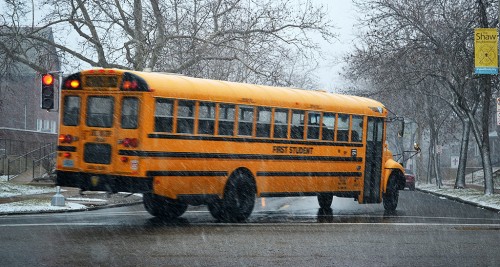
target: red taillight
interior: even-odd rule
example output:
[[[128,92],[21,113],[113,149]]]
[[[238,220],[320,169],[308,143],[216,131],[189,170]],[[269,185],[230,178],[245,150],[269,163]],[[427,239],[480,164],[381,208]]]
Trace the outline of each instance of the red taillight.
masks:
[[[134,147],[134,148],[138,146],[138,140],[135,138],[125,138],[122,142],[122,144],[126,147]]]
[[[66,158],[70,158],[71,157],[71,153],[67,152],[66,152],[62,155]]]
[[[124,81],[122,86],[123,90],[128,91],[133,91],[137,90],[138,86],[138,85],[137,81]]]
[[[147,92],[149,91],[149,87],[145,80],[139,76],[136,75],[131,73],[125,72],[122,77],[122,84],[121,82],[120,90],[125,91],[140,91]]]
[[[71,143],[74,139],[72,135],[68,134],[60,134],[59,138],[58,138],[60,143]]]
[[[129,162],[128,161],[128,157],[122,157],[120,158],[123,163]]]

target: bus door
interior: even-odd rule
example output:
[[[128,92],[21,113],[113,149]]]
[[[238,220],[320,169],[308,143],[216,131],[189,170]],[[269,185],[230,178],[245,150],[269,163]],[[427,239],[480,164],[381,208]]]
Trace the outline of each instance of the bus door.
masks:
[[[83,108],[82,128],[82,147],[83,151],[82,168],[85,172],[94,173],[108,173],[113,171],[112,164],[115,159],[111,156],[116,153],[115,139],[115,127],[118,123],[116,113],[117,107],[119,103],[117,103],[117,95],[110,92],[105,94],[94,94],[90,93],[86,95]]]
[[[380,203],[380,189],[382,165],[383,145],[383,135],[384,119],[376,117],[368,117],[366,140],[366,155],[365,164],[364,187],[363,203]]]

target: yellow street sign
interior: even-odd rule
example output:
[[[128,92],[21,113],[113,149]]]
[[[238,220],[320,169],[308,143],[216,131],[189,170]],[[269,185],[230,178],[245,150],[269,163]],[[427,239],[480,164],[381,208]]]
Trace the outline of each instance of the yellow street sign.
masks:
[[[498,32],[496,28],[476,28],[474,32],[474,39],[475,61],[475,74],[498,74]]]

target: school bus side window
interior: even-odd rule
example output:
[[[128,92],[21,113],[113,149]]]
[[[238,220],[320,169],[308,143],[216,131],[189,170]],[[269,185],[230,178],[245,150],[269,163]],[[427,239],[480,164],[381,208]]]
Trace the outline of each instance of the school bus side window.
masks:
[[[325,113],[323,114],[322,131],[322,140],[326,140],[333,141],[334,139],[335,116],[335,114],[333,113]]]
[[[198,126],[198,134],[205,134],[212,135],[214,134],[215,120],[215,103],[204,102],[200,102],[199,105]]]
[[[63,121],[63,125],[68,126],[77,126],[79,125],[80,113],[80,108],[81,102],[80,97],[76,96],[65,96],[64,100]]]
[[[315,140],[319,139],[320,125],[320,123],[321,113],[317,112],[308,112],[308,116],[307,135],[307,139],[310,139]]]
[[[274,130],[273,137],[276,138],[287,138],[288,130],[288,110],[286,109],[275,109],[274,116]]]
[[[219,135],[228,136],[233,136],[234,131],[235,111],[235,105],[224,104],[220,104],[219,107],[219,122],[218,133]]]
[[[291,139],[303,139],[304,137],[304,120],[305,112],[303,111],[294,110],[292,113],[291,132]]]
[[[125,97],[123,100],[122,104],[121,121],[121,127],[124,129],[136,129],[138,126],[138,114],[139,102],[137,98],[133,97]]]
[[[173,107],[174,101],[170,99],[158,99],[156,100],[155,111],[155,132],[172,132],[173,118]]]
[[[337,141],[349,141],[349,129],[350,119],[350,115],[344,114],[340,114],[338,115],[337,136]]]
[[[351,141],[354,142],[361,142],[362,137],[363,133],[363,117],[361,116],[357,116],[353,115],[352,118],[352,124]]]
[[[269,138],[270,137],[271,119],[271,115],[272,113],[270,108],[263,107],[259,107],[258,110],[257,119],[257,123],[256,136],[259,137],[265,137]]]
[[[177,114],[177,133],[185,133],[192,134],[194,131],[194,112],[195,102],[193,101],[179,101],[178,103]]]
[[[238,117],[239,115],[238,126],[238,135],[241,136],[251,136],[252,134],[253,127],[254,111],[254,107],[248,106],[239,106],[239,110]]]

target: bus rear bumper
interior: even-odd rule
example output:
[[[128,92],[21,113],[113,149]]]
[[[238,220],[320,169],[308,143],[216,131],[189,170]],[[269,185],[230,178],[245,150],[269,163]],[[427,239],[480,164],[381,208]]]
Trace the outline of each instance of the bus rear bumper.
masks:
[[[75,172],[57,171],[56,185],[60,186],[73,187],[79,188],[85,191],[105,191],[114,193],[119,192],[143,193],[152,192],[153,187],[152,182],[152,177],[135,177],[99,174],[94,174]]]

